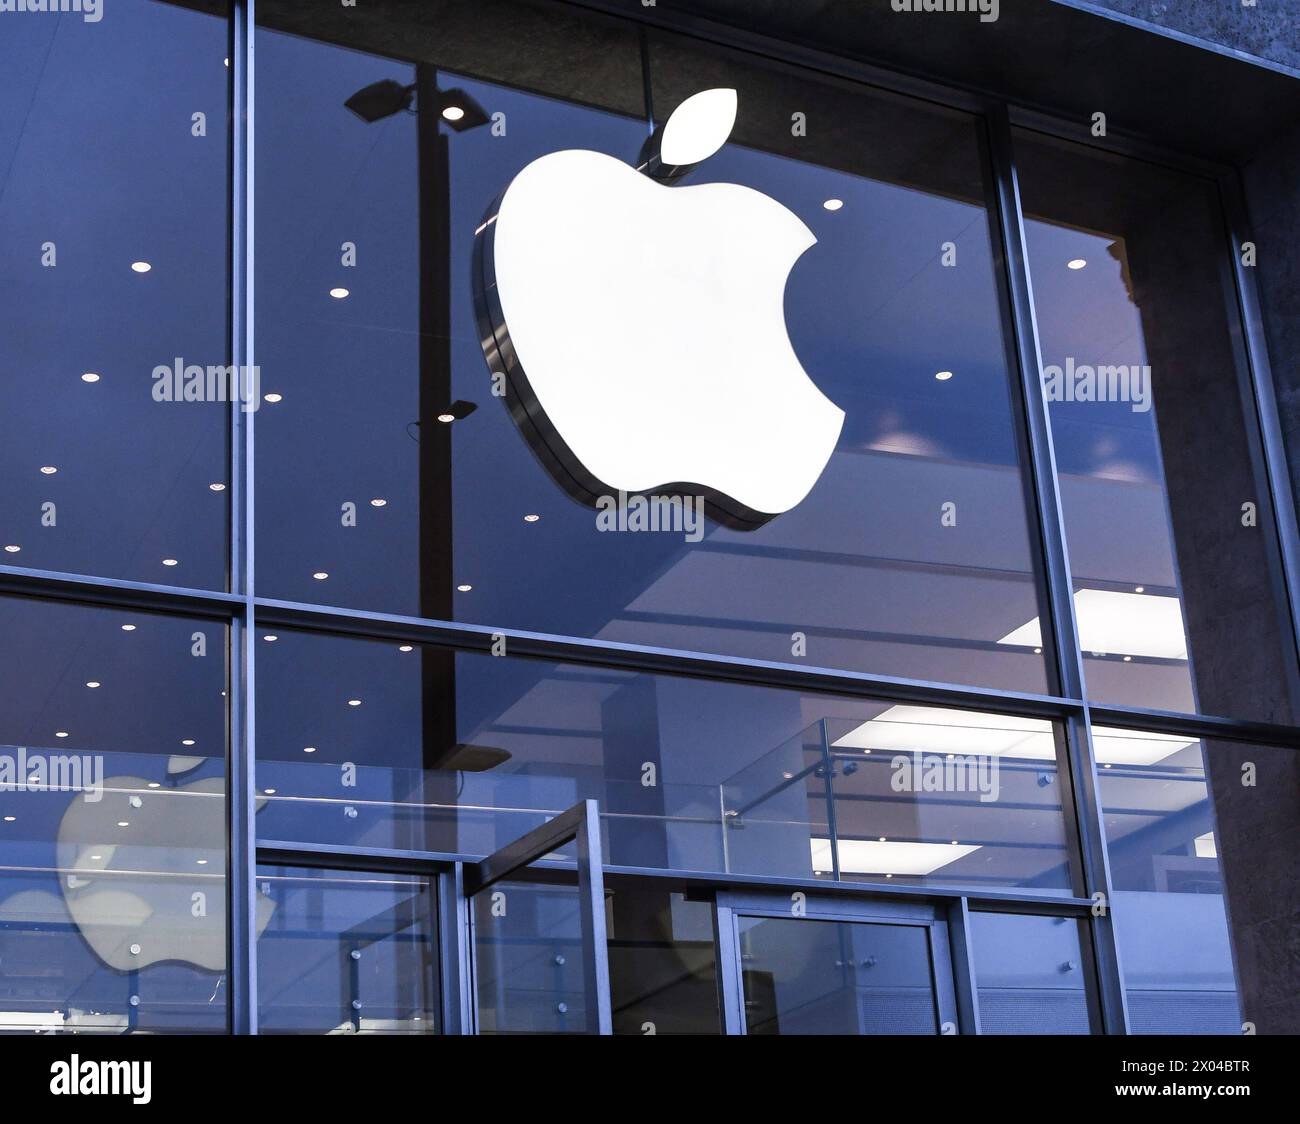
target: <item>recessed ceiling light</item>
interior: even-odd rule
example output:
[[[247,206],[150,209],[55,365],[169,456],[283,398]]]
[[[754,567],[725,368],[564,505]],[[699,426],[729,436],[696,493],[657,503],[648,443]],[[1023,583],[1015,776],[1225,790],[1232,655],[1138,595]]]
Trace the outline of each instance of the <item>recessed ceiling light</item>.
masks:
[[[822,206],[828,211],[834,212],[840,210],[844,206],[844,202],[837,198],[827,199]]]
[[[147,787],[151,789],[156,789],[161,787],[160,782],[148,782]]]
[[[89,383],[95,383],[99,381],[101,377],[98,373],[92,372],[86,372],[81,375],[82,381]]]
[[[70,734],[66,731],[56,731],[55,736],[58,738],[67,738]]]
[[[401,652],[408,653],[414,650],[412,645],[401,645],[398,650]]]
[[[437,420],[445,424],[448,424],[455,421],[456,419],[455,415],[450,413],[443,413],[438,415],[437,416]]]
[[[1133,657],[1129,655],[1125,655],[1123,658],[1123,662],[1131,662]]]
[[[93,861],[102,861],[102,855],[98,854],[93,854],[89,857]]]
[[[215,482],[208,485],[209,489],[215,492],[220,492],[225,490],[226,486],[225,483]]]
[[[43,466],[39,469],[42,474],[49,475],[59,472],[56,466]]]
[[[4,547],[5,552],[12,553],[17,553],[21,551],[21,547],[15,544],[11,544]]]
[[[349,290],[342,287],[336,287],[329,290],[329,294],[332,298],[341,300],[349,296]]]
[[[359,699],[348,699],[348,705],[352,707],[359,707],[363,702]]]
[[[1187,660],[1187,641],[1183,626],[1181,606],[1178,598],[1167,596],[1145,596],[1108,590],[1082,589],[1075,592],[1074,603],[1081,647],[1085,652],[1122,654],[1180,660]],[[1037,617],[1000,639],[998,643],[1029,646],[1041,644],[1041,627]]]
[[[194,739],[183,739],[181,744],[188,747],[193,746],[196,744]]]
[[[86,687],[93,689],[99,688],[101,685],[100,681],[96,681],[92,680],[86,682]]]
[[[264,400],[268,403],[275,404],[282,401],[282,395],[278,393],[273,392],[265,395]]]
[[[539,521],[541,517],[537,514],[530,514],[532,513],[524,515],[524,521],[528,523],[535,523]]]
[[[5,822],[15,822],[16,817],[12,815],[7,815],[3,817]]]
[[[136,630],[137,626],[133,624],[124,624],[121,626],[121,630],[129,632]]]
[[[166,558],[168,559],[163,559],[162,563],[164,566],[171,567],[178,565],[178,559]]]
[[[140,261],[136,261],[131,264],[132,271],[143,274],[149,272],[152,268],[150,262]]]
[[[1086,267],[1087,263],[1085,259],[1077,258],[1068,262],[1068,269],[1076,271],[1081,270]]]
[[[269,795],[273,795],[278,791],[274,788],[264,788],[264,794]]]
[[[977,845],[958,845],[954,851],[952,844],[916,842],[874,842],[870,840],[840,839],[834,847],[841,870],[855,873],[880,874],[890,879],[896,874],[908,876],[925,876],[980,849]],[[831,841],[825,838],[812,838],[810,842],[813,869],[829,869],[832,857]]]
[[[117,827],[124,828],[129,826],[129,821],[117,821]]]
[[[382,498],[375,498],[370,501],[371,506],[378,508],[385,507],[388,501]]]
[[[322,571],[315,571],[312,576],[316,580],[321,581],[326,580],[329,576],[328,572]]]
[[[442,116],[448,121],[453,122],[462,120],[465,115],[464,109],[455,105],[449,105],[442,110]]]
[[[470,592],[474,587],[470,584],[461,584],[457,586],[457,590],[461,592]]]
[[[265,634],[263,638],[265,642],[274,642],[278,640],[278,634]]]
[[[938,381],[948,381],[953,378],[953,372],[949,370],[943,370],[935,373],[935,379]]]
[[[205,859],[199,859],[195,861],[197,865],[207,865],[209,860]]]
[[[310,754],[317,752],[316,747],[312,746],[307,746],[309,747],[304,747],[303,752]]]
[[[1140,594],[1145,593],[1145,587],[1140,585],[1135,587],[1135,593]]]

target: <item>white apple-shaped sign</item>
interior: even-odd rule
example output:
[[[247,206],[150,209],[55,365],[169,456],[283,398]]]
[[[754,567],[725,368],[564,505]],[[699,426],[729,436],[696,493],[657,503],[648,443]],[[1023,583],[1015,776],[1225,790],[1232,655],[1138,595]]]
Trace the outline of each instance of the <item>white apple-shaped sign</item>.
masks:
[[[793,350],[786,328],[783,299],[789,271],[816,239],[802,220],[766,194],[738,184],[668,185],[724,144],[735,122],[736,91],[709,89],[684,101],[655,138],[654,150],[638,169],[594,150],[565,150],[542,157],[521,170],[479,228],[476,261],[482,341],[490,366],[507,374],[510,411],[540,459],[568,492],[588,504],[613,493],[703,496],[709,514],[729,526],[752,529],[799,504],[817,482],[838,440],[845,415],[812,383]]]

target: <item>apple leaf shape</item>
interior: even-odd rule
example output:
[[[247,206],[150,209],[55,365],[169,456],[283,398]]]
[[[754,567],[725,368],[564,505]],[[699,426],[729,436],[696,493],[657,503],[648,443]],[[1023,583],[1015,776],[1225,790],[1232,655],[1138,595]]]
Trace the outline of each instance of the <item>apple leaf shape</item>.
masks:
[[[738,105],[736,89],[718,88],[696,93],[681,103],[671,115],[665,126],[660,146],[660,158],[665,166],[686,166],[699,164],[717,152],[727,141],[734,127]]]

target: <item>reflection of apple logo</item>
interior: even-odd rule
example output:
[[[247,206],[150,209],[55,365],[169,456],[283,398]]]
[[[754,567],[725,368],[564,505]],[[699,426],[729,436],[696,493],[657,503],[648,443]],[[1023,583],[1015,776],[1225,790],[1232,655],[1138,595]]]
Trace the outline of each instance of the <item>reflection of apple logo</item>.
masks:
[[[478,232],[476,266],[481,334],[489,365],[509,378],[508,401],[515,421],[549,471],[574,497],[589,504],[612,492],[703,495],[710,515],[729,526],[750,530],[798,504],[816,483],[837,442],[844,414],[811,383],[785,332],[784,295],[788,272],[816,239],[801,220],[774,199],[737,183],[667,186],[722,147],[735,124],[736,91],[711,89],[686,99],[652,141],[639,170],[597,151],[565,150],[534,160],[511,182]]]
[[[131,775],[105,778],[102,799],[93,801],[74,795],[60,822],[57,839],[57,861],[65,906],[89,947],[107,966],[123,972],[166,961],[180,961],[214,972],[226,966],[225,882],[225,785],[223,776],[200,778],[189,783],[150,788],[146,780]],[[173,779],[204,764],[204,758],[172,757],[167,768]],[[264,930],[275,907],[271,899],[258,895],[257,932]]]

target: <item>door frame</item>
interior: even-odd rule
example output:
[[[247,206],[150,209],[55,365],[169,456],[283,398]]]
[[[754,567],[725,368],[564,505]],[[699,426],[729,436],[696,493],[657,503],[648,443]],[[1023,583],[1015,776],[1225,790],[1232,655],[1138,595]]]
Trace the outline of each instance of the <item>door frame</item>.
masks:
[[[941,1035],[958,1034],[964,1023],[949,933],[950,909],[947,903],[879,898],[850,898],[844,895],[798,890],[787,892],[718,889],[714,899],[714,930],[721,1023],[724,1034],[747,1035],[739,920],[746,917],[866,924],[892,924],[926,929],[937,1025]]]

